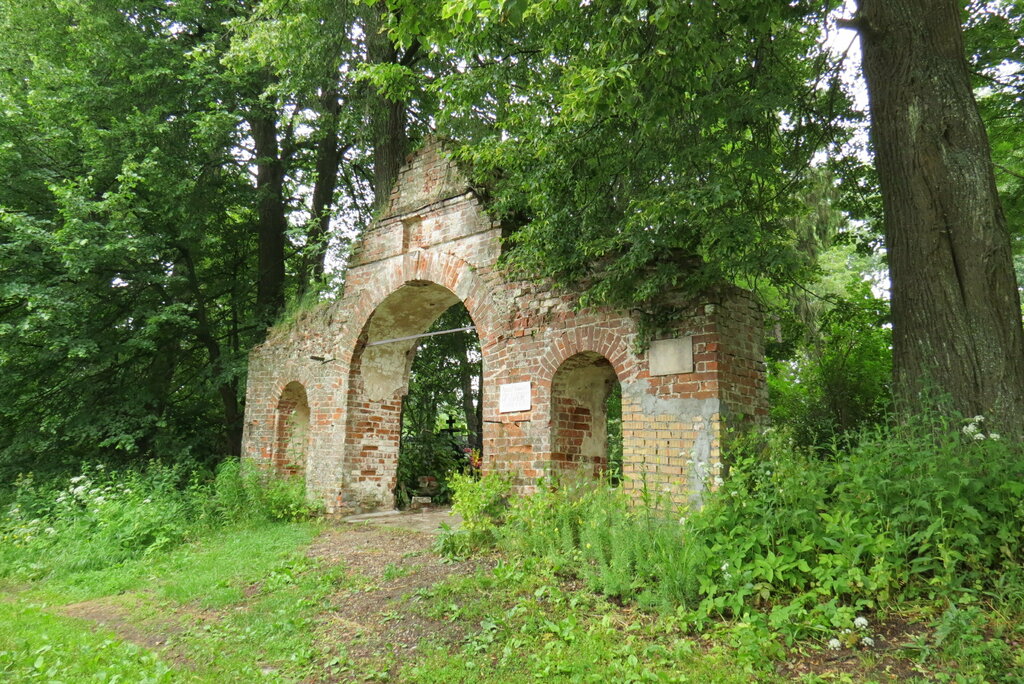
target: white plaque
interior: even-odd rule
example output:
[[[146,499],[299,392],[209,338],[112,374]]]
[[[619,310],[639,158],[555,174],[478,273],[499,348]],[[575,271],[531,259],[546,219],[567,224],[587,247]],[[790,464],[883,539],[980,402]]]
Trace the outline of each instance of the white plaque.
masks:
[[[650,376],[662,376],[693,372],[693,354],[692,335],[681,338],[651,341],[649,353],[650,371]]]
[[[500,385],[499,408],[499,413],[505,413],[527,411],[531,409],[531,381],[512,383]]]

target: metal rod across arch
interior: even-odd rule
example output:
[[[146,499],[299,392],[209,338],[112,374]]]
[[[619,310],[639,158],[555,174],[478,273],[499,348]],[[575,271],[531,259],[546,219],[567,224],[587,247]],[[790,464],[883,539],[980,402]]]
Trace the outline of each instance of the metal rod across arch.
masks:
[[[431,332],[372,342],[366,344],[366,347],[370,347],[385,344],[412,340],[457,332],[472,331],[476,330],[475,326],[468,326],[464,327],[456,328],[441,331]]]

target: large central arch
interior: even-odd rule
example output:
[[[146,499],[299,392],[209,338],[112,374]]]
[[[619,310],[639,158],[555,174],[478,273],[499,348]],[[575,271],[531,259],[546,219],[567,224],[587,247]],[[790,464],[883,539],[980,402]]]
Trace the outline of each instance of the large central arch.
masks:
[[[649,344],[639,338],[637,323],[629,314],[581,305],[577,293],[512,277],[501,268],[502,226],[490,218],[466,181],[433,142],[412,157],[401,171],[387,209],[354,246],[342,296],[298,317],[289,327],[276,328],[250,356],[243,451],[246,458],[305,473],[308,491],[335,513],[373,510],[391,506],[400,435],[400,409],[416,340],[377,343],[424,333],[444,309],[461,300],[477,328],[483,360],[483,419],[484,471],[508,473],[523,493],[571,464],[587,464],[594,473],[600,470],[600,397],[612,381],[621,385],[623,473],[627,490],[643,483],[684,502],[693,499],[718,475],[724,422],[738,427],[761,420],[767,413],[759,311],[745,292],[725,287],[684,308],[681,325]],[[301,424],[306,432],[300,442],[291,426]]]
[[[414,280],[405,283],[382,300],[370,315],[355,343],[348,379],[345,461],[351,471],[352,484],[349,488],[349,496],[356,501],[360,509],[386,507],[394,488],[401,438],[402,401],[408,390],[410,369],[417,349],[417,336],[425,332],[443,312],[461,301],[451,290],[434,282],[423,280]]]

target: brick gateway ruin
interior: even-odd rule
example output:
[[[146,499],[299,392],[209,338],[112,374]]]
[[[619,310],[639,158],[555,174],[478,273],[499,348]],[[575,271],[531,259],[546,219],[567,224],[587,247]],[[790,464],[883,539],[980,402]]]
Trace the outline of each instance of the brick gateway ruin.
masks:
[[[418,340],[372,344],[424,333],[444,310],[461,300],[474,320],[483,356],[483,471],[512,473],[521,492],[529,491],[539,478],[569,470],[596,473],[606,459],[604,401],[615,382],[621,383],[624,487],[634,489],[646,484],[681,501],[696,496],[720,474],[720,444],[727,425],[759,419],[767,413],[759,311],[741,291],[723,291],[693,312],[676,334],[653,342],[643,353],[636,353],[637,325],[631,317],[605,308],[576,308],[577,296],[533,283],[510,280],[497,264],[501,249],[501,226],[488,217],[474,192],[433,142],[409,158],[399,177],[385,214],[363,235],[352,256],[343,297],[305,314],[286,330],[277,330],[250,354],[243,456],[284,471],[305,473],[309,495],[323,499],[329,512],[346,513],[391,508],[399,448],[401,406]]]

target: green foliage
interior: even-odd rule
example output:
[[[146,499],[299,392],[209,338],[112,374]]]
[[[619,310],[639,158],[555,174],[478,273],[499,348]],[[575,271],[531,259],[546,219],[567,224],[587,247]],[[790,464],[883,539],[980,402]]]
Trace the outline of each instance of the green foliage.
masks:
[[[1024,118],[1021,114],[1019,103],[1024,91],[1024,43],[1020,38],[1024,30],[1024,6],[1019,0],[998,2],[969,2],[964,34],[967,55],[974,73],[977,101],[989,138],[997,185],[1008,226],[1015,240],[1014,250],[1019,256],[1024,248],[1024,154],[1019,143],[1024,132]],[[1018,267],[1018,277],[1023,274]]]
[[[395,492],[397,506],[402,509],[409,503],[410,497],[416,495],[420,487],[419,477],[432,477],[438,484],[437,492],[431,496],[433,503],[446,503],[450,500],[451,490],[448,482],[452,474],[466,469],[466,456],[450,434],[443,433],[429,433],[418,436],[403,436],[396,475],[398,483]]]
[[[638,599],[645,606],[691,603],[698,596],[699,584],[693,570],[701,561],[693,556],[705,551],[699,545],[683,545],[679,517],[670,514],[671,504],[645,497],[645,505],[632,507],[627,493],[620,488],[578,479],[540,488],[536,494],[513,502],[500,533],[502,546],[526,557],[545,557],[559,571],[577,574],[594,590],[624,600]]]
[[[423,338],[419,341],[410,371],[408,392],[403,399],[401,444],[397,472],[396,500],[399,506],[404,506],[419,487],[418,477],[433,477],[440,487],[434,501],[446,502],[450,495],[446,482],[451,472],[467,467],[467,458],[461,448],[480,448],[482,441],[481,425],[482,413],[481,395],[482,367],[478,334],[471,330]],[[473,322],[465,306],[459,303],[444,311],[426,332],[433,332],[473,326]],[[465,440],[459,439],[448,427],[450,421],[455,431],[466,431]]]
[[[246,166],[231,156],[238,137],[232,85],[206,50],[216,51],[220,35],[215,29],[231,12],[225,5],[137,3],[133,6],[45,0],[37,3],[3,2],[0,29],[19,38],[0,45],[0,99],[4,113],[0,121],[0,321],[0,415],[6,428],[0,436],[0,465],[20,466],[43,458],[73,464],[98,457],[137,461],[151,456],[199,458],[228,451],[239,400],[245,350],[258,338],[245,326],[255,258],[252,237],[255,197]]]
[[[27,578],[104,568],[151,555],[177,545],[203,528],[228,524],[307,519],[316,509],[307,503],[301,479],[272,477],[250,465],[231,460],[221,466],[213,482],[204,481],[201,476],[182,467],[153,464],[144,469],[110,470],[101,465],[85,466],[80,474],[67,479],[37,482],[31,475],[19,479],[11,501],[0,520],[0,576]]]
[[[86,466],[80,474],[61,484],[54,482],[38,483],[29,475],[18,482],[14,501],[6,511],[0,527],[4,542],[0,546],[0,574],[32,577],[55,572],[68,572],[99,568],[148,554],[181,543],[189,530],[189,520],[195,518],[198,512],[194,504],[195,488],[179,489],[183,474],[181,468],[152,466],[145,471],[110,472],[100,465],[94,467]]]
[[[768,381],[772,423],[790,432],[797,446],[826,450],[833,447],[837,440],[845,440],[864,428],[879,424],[889,415],[892,365],[891,334],[888,303],[873,296],[868,282],[857,280],[846,286],[846,291],[823,312],[815,315],[814,327],[793,354],[774,348],[775,358],[771,360]]]
[[[606,449],[608,468],[607,476],[611,482],[616,483],[621,479],[623,460],[622,409],[622,390],[620,382],[614,382],[605,403],[607,422]]]
[[[207,513],[214,520],[234,523],[271,522],[284,521],[293,522],[307,519],[319,511],[323,504],[308,502],[304,479],[297,476],[278,476],[260,468],[250,461],[228,459],[218,467],[212,490],[208,500]]]
[[[622,492],[594,482],[542,487],[533,496],[512,502],[497,533],[501,545],[521,558],[544,558],[558,572],[574,574],[605,595],[665,609],[679,608],[697,626],[709,625],[709,619],[724,615],[771,631],[788,641],[816,637],[824,639],[851,627],[857,614],[885,609],[900,601],[965,605],[997,599],[1006,610],[1021,610],[1019,565],[1024,554],[1024,461],[1018,448],[985,431],[983,418],[960,424],[933,422],[867,431],[848,450],[826,460],[794,447],[791,440],[776,433],[733,451],[730,475],[718,490],[706,495],[703,509],[680,513],[648,497],[633,505]]]
[[[826,450],[860,429],[881,423],[887,416],[892,363],[889,301],[874,294],[885,283],[885,267],[866,227],[854,223],[846,212],[850,190],[844,190],[835,168],[815,168],[799,196],[803,208],[791,221],[797,245],[806,263],[817,271],[807,282],[783,287],[760,286],[759,293],[767,311],[766,349],[771,423],[790,431],[798,445]],[[847,179],[855,172],[844,168]],[[870,194],[863,188],[857,189],[862,196]]]
[[[460,557],[473,550],[494,545],[497,531],[507,510],[511,485],[511,479],[505,475],[491,474],[479,478],[469,474],[455,472],[449,477],[448,485],[453,495],[453,511],[463,518],[459,530],[446,529],[438,539],[436,547],[438,551],[450,557]]]
[[[0,613],[5,628],[0,635],[0,678],[13,682],[44,681],[105,682],[128,681],[140,684],[181,681],[167,664],[141,647],[112,638],[108,635],[79,627],[46,612],[36,605],[15,605],[5,601],[0,604]],[[74,643],[73,652],[67,645]]]
[[[805,271],[786,220],[799,209],[795,197],[814,154],[842,135],[835,121],[846,105],[837,79],[829,79],[829,57],[816,47],[817,35],[807,27],[817,22],[824,5],[765,2],[615,4],[573,4],[541,0],[519,3],[438,0],[428,3],[392,0],[397,39],[442,44],[466,66],[433,81],[433,87],[443,95],[437,121],[442,133],[463,144],[456,153],[493,200],[491,208],[516,228],[510,260],[525,272],[588,288],[587,302],[606,302],[651,313],[664,303],[664,292],[698,293],[725,280],[748,283],[764,277],[785,283]]]

